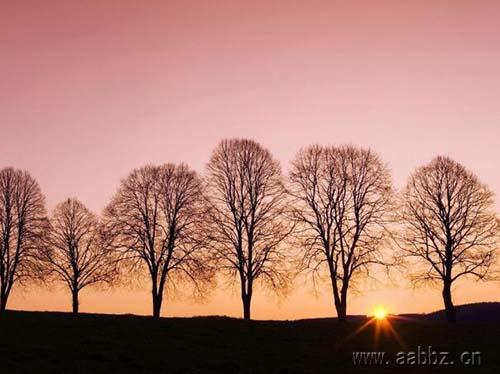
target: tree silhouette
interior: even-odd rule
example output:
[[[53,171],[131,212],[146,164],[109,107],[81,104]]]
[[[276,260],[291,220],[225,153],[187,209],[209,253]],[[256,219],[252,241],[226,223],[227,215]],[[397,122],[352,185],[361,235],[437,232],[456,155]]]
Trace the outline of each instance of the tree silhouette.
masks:
[[[405,224],[401,239],[404,256],[418,260],[412,264],[413,273],[411,278],[415,281],[437,281],[442,283],[442,293],[447,319],[451,322],[456,321],[456,313],[452,300],[451,287],[456,280],[464,276],[473,276],[479,279],[485,279],[492,264],[499,224],[493,209],[493,194],[485,185],[481,184],[477,177],[458,163],[447,157],[437,157],[429,164],[420,168],[411,176],[403,194],[403,205],[401,213],[401,221]]]
[[[288,285],[289,275],[285,267],[286,258],[282,244],[290,233],[292,228],[286,218],[286,195],[279,163],[273,159],[271,153],[254,141],[242,139],[222,140],[213,152],[208,165],[208,183],[211,206],[210,213],[210,221],[212,225],[210,232],[214,250],[214,256],[217,261],[219,269],[225,272],[233,279],[239,279],[244,319],[249,320],[251,316],[251,302],[256,281],[261,281],[275,291],[284,291]]]
[[[96,216],[92,213],[77,199],[67,199],[56,206],[50,218],[51,229],[47,239],[47,245],[42,254],[42,259],[47,265],[55,280],[63,282],[68,286],[72,296],[72,309],[75,314],[79,312],[79,292],[85,287],[101,283],[111,284],[117,274],[117,262],[110,245],[106,241]]]
[[[112,236],[114,245],[121,254],[124,264],[128,270],[147,269],[152,285],[153,317],[159,317],[163,299],[164,290],[168,281],[172,286],[177,282],[189,280],[194,284],[196,293],[203,294],[203,286],[212,278],[206,249],[206,235],[202,229],[206,218],[206,207],[202,182],[195,172],[184,165],[165,164],[161,166],[147,166],[135,170],[124,180],[105,212],[107,233]]]
[[[37,182],[32,178],[28,172],[9,168],[5,168],[0,171],[0,311],[4,311],[11,291],[14,284],[38,277],[42,275],[38,252],[41,247],[41,242],[47,227],[47,222],[44,198]]]
[[[346,320],[348,290],[354,276],[367,271],[370,265],[382,263],[380,248],[384,238],[384,227],[387,221],[392,195],[391,179],[388,169],[373,152],[351,146],[333,147],[311,146],[299,152],[292,164],[290,176],[290,190],[295,199],[294,216],[299,225],[297,232],[303,249],[302,262],[303,269],[311,271],[314,279],[327,269],[333,292],[333,298],[339,320]]]

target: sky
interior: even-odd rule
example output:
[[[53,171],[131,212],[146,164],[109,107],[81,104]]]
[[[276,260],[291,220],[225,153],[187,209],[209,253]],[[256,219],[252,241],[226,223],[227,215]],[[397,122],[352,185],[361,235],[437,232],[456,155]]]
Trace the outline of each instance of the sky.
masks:
[[[285,173],[299,148],[312,144],[353,144],[374,149],[390,167],[396,187],[401,189],[410,173],[439,154],[448,155],[475,172],[497,195],[497,212],[500,208],[500,104],[500,4],[496,1],[302,1],[286,0],[239,1],[61,0],[31,1],[20,0],[2,3],[0,14],[0,168],[10,166],[31,171],[45,194],[49,210],[65,198],[75,196],[98,214],[105,206],[122,180],[134,167],[167,162],[185,162],[203,175],[211,151],[223,137],[249,137],[262,143],[281,163]],[[442,308],[439,288],[413,288],[400,273],[390,279],[380,272],[376,281],[367,281],[349,300],[349,314],[367,314],[377,305],[385,305],[390,312],[426,312]],[[254,297],[253,316],[259,319],[291,319],[335,315],[331,293],[327,286],[313,293],[310,279],[300,279],[288,298],[278,298],[258,288]],[[149,284],[86,291],[82,293],[81,312],[149,314],[151,309]],[[201,303],[180,295],[166,298],[163,316],[219,315],[241,316],[241,304],[237,288],[219,285],[209,300]],[[70,310],[70,296],[62,287],[49,290],[34,288],[16,289],[9,302],[9,308],[36,310]],[[460,281],[453,294],[456,303],[500,300],[500,284]]]

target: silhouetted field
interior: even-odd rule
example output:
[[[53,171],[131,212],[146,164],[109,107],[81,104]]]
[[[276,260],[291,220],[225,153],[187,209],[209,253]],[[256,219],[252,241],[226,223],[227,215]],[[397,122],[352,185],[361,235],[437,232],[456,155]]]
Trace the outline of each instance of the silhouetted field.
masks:
[[[238,373],[310,373],[443,372],[462,373],[493,372],[500,367],[500,323],[458,323],[454,325],[439,322],[431,323],[414,315],[411,320],[397,320],[392,318],[390,324],[399,337],[400,342],[390,333],[386,323],[381,323],[379,338],[375,338],[376,323],[372,324],[358,334],[351,334],[368,320],[359,316],[343,326],[334,319],[316,319],[296,321],[246,321],[222,317],[176,318],[157,319],[128,315],[100,315],[82,314],[78,316],[62,313],[8,311],[0,316],[0,373]],[[421,365],[399,366],[394,363],[398,351],[416,351],[419,345],[425,349],[429,346],[438,351],[450,351],[449,360],[456,361],[454,366]],[[353,364],[353,351],[369,351],[374,350],[385,351],[390,364],[377,365]],[[481,365],[468,366],[460,363],[458,358],[463,351],[480,352]]]

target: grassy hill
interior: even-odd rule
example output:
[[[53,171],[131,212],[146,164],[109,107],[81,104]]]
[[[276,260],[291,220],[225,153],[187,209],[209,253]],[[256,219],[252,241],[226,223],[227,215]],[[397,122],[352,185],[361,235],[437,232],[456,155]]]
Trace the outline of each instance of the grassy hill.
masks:
[[[481,303],[477,303],[460,305],[456,307],[458,320],[467,323],[500,323],[500,302],[485,302]],[[425,318],[430,321],[445,321],[445,312],[441,310],[425,315]]]
[[[462,373],[493,372],[500,367],[500,323],[458,323],[454,326],[438,322],[429,322],[417,317],[401,319],[392,318],[390,322],[372,323],[359,333],[352,334],[367,322],[366,318],[356,318],[343,326],[334,319],[319,319],[295,321],[257,321],[248,323],[242,320],[220,317],[180,318],[163,318],[155,321],[149,317],[83,314],[78,316],[64,313],[30,312],[10,311],[0,315],[0,373],[224,373],[365,373],[388,372],[418,373],[439,372]],[[418,350],[419,344],[424,350],[430,346],[436,350],[449,352],[448,360],[456,363],[448,366],[410,364],[401,366],[395,363],[399,351],[409,352]],[[358,364],[353,363],[353,352],[378,350],[386,352],[382,363],[369,365],[360,358]],[[459,357],[462,351],[480,352],[481,365],[468,366],[460,362]],[[379,329],[378,339],[374,336]]]

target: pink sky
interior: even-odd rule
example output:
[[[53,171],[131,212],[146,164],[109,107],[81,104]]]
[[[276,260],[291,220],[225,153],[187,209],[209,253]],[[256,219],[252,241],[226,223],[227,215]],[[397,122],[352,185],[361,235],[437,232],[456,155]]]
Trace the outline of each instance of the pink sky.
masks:
[[[401,187],[412,170],[438,154],[447,154],[476,172],[495,193],[500,195],[500,27],[500,3],[493,1],[131,1],[14,1],[3,4],[0,13],[0,134],[2,141],[0,165],[28,169],[38,180],[46,196],[49,208],[68,196],[76,196],[98,213],[131,169],[149,163],[185,161],[201,173],[213,147],[222,137],[253,137],[271,150],[287,171],[289,162],[300,147],[313,143],[350,143],[373,148],[389,163],[397,187]],[[350,313],[365,313],[375,304],[385,304],[394,312],[426,311],[441,308],[440,291],[435,289],[412,290],[407,283],[397,287],[381,275],[379,284],[368,284],[350,300]],[[257,293],[253,311],[256,318],[292,318],[333,315],[333,306],[328,287],[315,297],[306,281],[301,281],[294,294],[278,302],[263,293]],[[150,313],[149,290],[125,288],[106,293],[91,290],[83,294],[81,311]],[[240,316],[240,301],[236,290],[218,290],[210,302],[197,304],[179,297],[166,303],[163,315],[224,314]],[[68,310],[70,305],[65,291],[16,290],[9,307],[44,310]],[[461,282],[454,296],[457,303],[500,299],[499,285]]]

